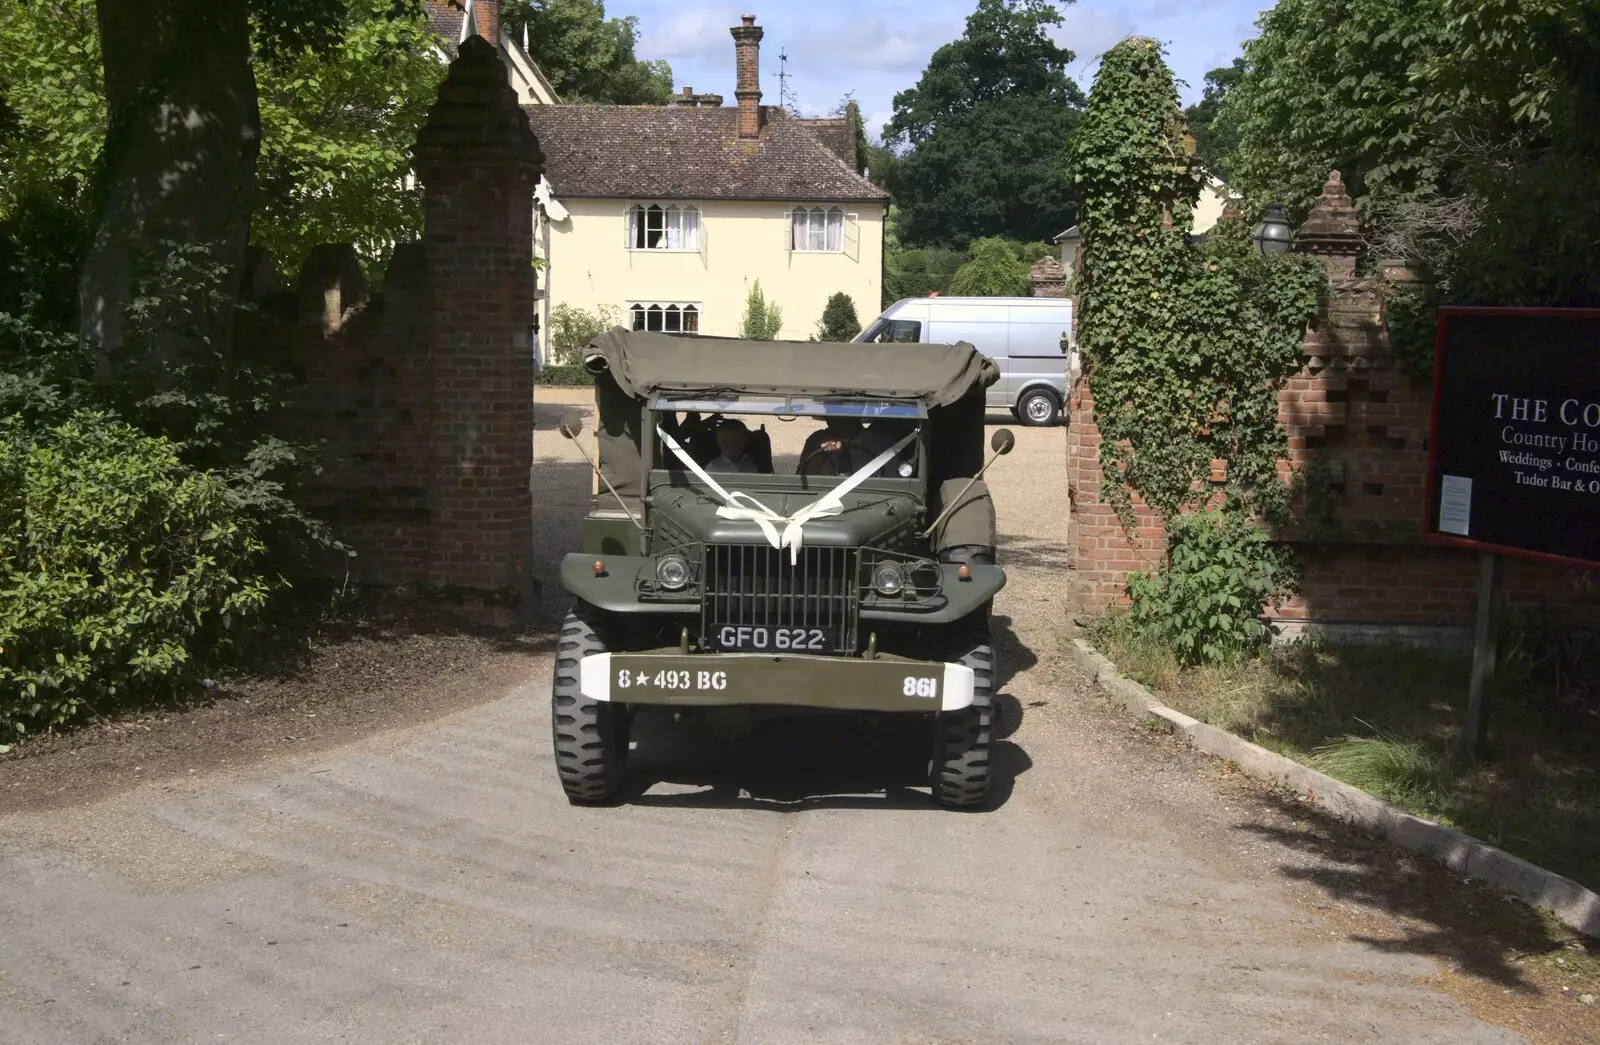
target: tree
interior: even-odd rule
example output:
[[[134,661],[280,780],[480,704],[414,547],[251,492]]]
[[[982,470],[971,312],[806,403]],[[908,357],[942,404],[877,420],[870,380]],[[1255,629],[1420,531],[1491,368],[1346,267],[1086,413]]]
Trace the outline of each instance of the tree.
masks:
[[[97,215],[99,158],[105,135],[106,113],[101,87],[101,59],[93,0],[62,0],[56,3],[0,3],[0,172],[0,280],[0,312],[49,330],[68,330],[75,324],[77,272]]]
[[[1368,223],[1376,249],[1428,262],[1438,278],[1442,299],[1459,303],[1576,305],[1600,302],[1600,215],[1586,197],[1600,170],[1600,7],[1561,0],[1363,0],[1282,0],[1260,19],[1261,36],[1245,45],[1246,72],[1222,100],[1217,123],[1236,127],[1238,139],[1224,158],[1231,182],[1259,207],[1275,196],[1286,201],[1297,218],[1310,206],[1329,168],[1338,168]]]
[[[1456,36],[1430,63],[1423,76],[1429,91],[1428,110],[1442,123],[1445,136],[1466,145],[1466,189],[1439,202],[1475,202],[1478,221],[1470,236],[1428,259],[1442,279],[1443,300],[1451,303],[1600,306],[1600,214],[1592,204],[1592,187],[1600,178],[1600,6],[1545,0],[1503,0],[1490,4],[1451,0]]]
[[[1013,246],[1002,238],[990,237],[976,240],[971,246],[971,259],[957,270],[949,284],[950,294],[969,296],[1026,296],[1029,291],[1028,267],[1019,259]]]
[[[1224,95],[1216,119],[1237,133],[1237,143],[1221,158],[1233,186],[1261,207],[1275,198],[1285,201],[1295,219],[1303,216],[1317,197],[1330,169],[1337,168],[1365,211],[1445,184],[1453,161],[1433,122],[1423,119],[1425,89],[1415,74],[1440,52],[1450,18],[1449,0],[1281,0],[1258,19],[1260,34],[1245,45],[1245,72]]]
[[[638,19],[633,16],[606,18],[603,0],[517,0],[502,5],[502,23],[508,32],[520,34],[526,30],[529,51],[564,102],[590,102],[624,104],[665,104],[672,91],[671,67],[663,60],[640,61],[635,55]]]
[[[865,139],[863,150],[865,167],[862,173],[875,185],[886,190],[893,179],[899,159],[890,147],[880,140],[872,139]]]
[[[417,238],[422,231],[421,189],[405,181],[418,128],[423,124],[446,70],[433,51],[436,41],[419,8],[386,0],[349,0],[348,14],[335,43],[321,51],[305,48],[257,61],[262,131],[261,153],[257,169],[259,189],[253,212],[251,241],[267,247],[281,267],[292,271],[318,243],[352,242],[368,269],[380,269],[396,242]]]
[[[1050,39],[1047,30],[1063,21],[1056,7],[1041,0],[980,0],[961,38],[936,50],[916,86],[894,96],[894,115],[884,131],[887,143],[908,150],[892,164],[888,184],[899,206],[904,237],[908,244],[964,247],[977,237],[1003,235],[1023,240],[1046,240],[1073,223],[1075,204],[1066,171],[1065,148],[1083,104],[1083,94],[1065,72],[1074,55]]]
[[[837,292],[830,296],[825,306],[818,328],[817,338],[821,341],[830,342],[849,342],[862,330],[853,299],[845,292]]]
[[[741,326],[740,337],[751,340],[769,341],[776,339],[782,327],[782,311],[779,305],[767,301],[761,288],[760,281],[756,280],[748,293],[745,313]]]
[[[16,216],[26,200],[47,196],[75,206],[84,203],[105,137],[105,102],[100,90],[101,58],[93,0],[61,0],[55,3],[7,3],[0,6],[0,168],[7,172],[0,180],[0,221]]]
[[[1234,59],[1231,65],[1213,69],[1205,75],[1202,101],[1185,109],[1185,118],[1191,135],[1195,140],[1197,153],[1207,173],[1226,181],[1228,177],[1225,157],[1238,145],[1238,130],[1231,119],[1222,118],[1223,103],[1229,91],[1239,83],[1248,68],[1242,56]]]
[[[312,48],[324,52],[336,42],[347,11],[341,0],[97,0],[99,39],[114,42],[102,55],[108,126],[102,157],[106,189],[94,237],[84,261],[79,284],[79,329],[82,342],[104,356],[121,349],[123,317],[132,303],[136,258],[151,247],[165,244],[204,245],[228,272],[238,272],[246,247],[260,141],[259,107],[253,61]],[[160,355],[200,346],[227,349],[232,328],[231,308],[176,321],[159,340],[153,366],[162,367]]]

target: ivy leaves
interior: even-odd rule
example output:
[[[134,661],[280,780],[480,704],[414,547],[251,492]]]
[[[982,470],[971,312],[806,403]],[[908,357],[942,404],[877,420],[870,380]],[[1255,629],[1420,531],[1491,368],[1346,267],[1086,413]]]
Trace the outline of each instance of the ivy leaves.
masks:
[[[1205,505],[1215,493],[1208,481],[1213,459],[1228,462],[1227,500],[1241,512],[1279,515],[1287,509],[1288,490],[1278,477],[1278,461],[1287,455],[1287,441],[1278,421],[1278,391],[1300,365],[1299,347],[1325,277],[1316,260],[1301,255],[1261,258],[1238,228],[1221,227],[1204,247],[1191,247],[1184,233],[1203,178],[1184,128],[1172,77],[1155,42],[1135,38],[1105,54],[1073,146],[1072,169],[1083,203],[1079,222],[1085,259],[1080,279],[1080,335],[1101,441],[1104,493],[1130,531],[1134,525],[1132,494],[1136,493],[1165,519]]]
[[[1104,55],[1073,149],[1073,171],[1082,196],[1079,336],[1101,441],[1102,493],[1131,534],[1136,526],[1133,498],[1136,493],[1167,522],[1168,550],[1159,572],[1130,577],[1128,626],[1169,646],[1183,663],[1223,663],[1259,648],[1267,633],[1259,618],[1265,604],[1293,585],[1293,559],[1250,522],[1256,517],[1281,518],[1287,513],[1290,489],[1277,474],[1289,447],[1278,417],[1278,392],[1300,366],[1300,346],[1326,276],[1316,260],[1303,254],[1264,258],[1255,251],[1236,221],[1220,224],[1202,248],[1190,245],[1186,232],[1202,174],[1185,130],[1171,75],[1155,42],[1131,38]],[[1211,479],[1212,462],[1226,461],[1226,484],[1219,506]]]

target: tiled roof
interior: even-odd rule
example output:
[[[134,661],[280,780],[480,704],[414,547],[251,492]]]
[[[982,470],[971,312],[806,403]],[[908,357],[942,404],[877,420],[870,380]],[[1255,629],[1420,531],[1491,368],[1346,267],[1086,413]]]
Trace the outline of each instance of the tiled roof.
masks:
[[[810,125],[834,123],[794,118],[776,108],[765,108],[767,121],[758,140],[742,141],[737,137],[737,107],[576,105],[524,107],[546,158],[546,174],[557,197],[739,199],[814,201],[887,201],[887,194],[858,174],[824,138],[838,135],[825,126],[819,135]]]
[[[424,4],[431,28],[435,35],[439,36],[447,51],[453,55],[461,37],[463,20],[465,16],[463,3],[457,0],[459,6],[453,6],[446,0],[426,0]]]

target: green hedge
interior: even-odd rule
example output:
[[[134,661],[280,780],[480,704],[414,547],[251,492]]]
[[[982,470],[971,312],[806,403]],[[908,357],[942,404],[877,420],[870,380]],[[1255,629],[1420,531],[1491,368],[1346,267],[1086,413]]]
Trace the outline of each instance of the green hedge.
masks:
[[[572,387],[593,386],[594,378],[583,366],[581,362],[574,362],[548,363],[543,365],[538,376],[538,383],[545,386],[558,387]]]
[[[0,420],[0,730],[0,741],[173,694],[255,614],[284,582],[261,575],[259,563],[266,550],[258,520],[219,474],[184,465],[174,444],[97,414],[79,413],[58,427],[31,429],[15,416]]]

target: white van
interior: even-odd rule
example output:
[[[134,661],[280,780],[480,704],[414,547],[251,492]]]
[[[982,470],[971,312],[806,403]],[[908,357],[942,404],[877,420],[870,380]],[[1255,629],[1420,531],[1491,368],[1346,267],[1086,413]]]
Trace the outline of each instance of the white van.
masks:
[[[1062,349],[1072,332],[1072,303],[1071,299],[1022,297],[945,297],[931,296],[898,300],[854,339],[859,342],[892,341],[940,344],[967,342],[998,363],[1002,378],[986,391],[990,409],[1010,409],[1024,425],[1055,425],[1062,416],[1069,371],[1076,363],[1076,350]]]

